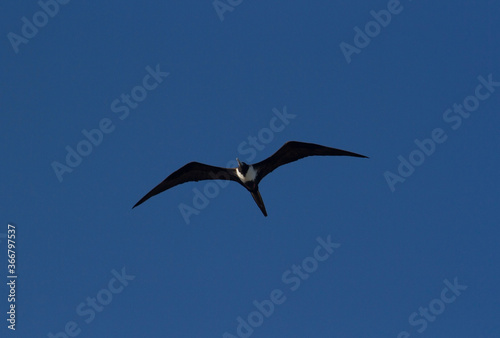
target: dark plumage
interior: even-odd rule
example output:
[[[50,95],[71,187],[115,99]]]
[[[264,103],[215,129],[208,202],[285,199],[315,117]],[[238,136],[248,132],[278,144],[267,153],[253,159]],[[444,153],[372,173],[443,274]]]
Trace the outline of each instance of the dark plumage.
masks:
[[[268,216],[262,198],[258,189],[258,185],[264,177],[280,166],[310,156],[349,156],[367,158],[366,156],[351,152],[310,143],[291,141],[284,144],[280,149],[267,159],[252,165],[241,162],[237,159],[239,166],[235,168],[224,168],[212,166],[196,162],[191,162],[182,167],[170,175],[158,185],[149,192],[134,205],[133,208],[141,204],[151,197],[180,184],[192,181],[209,180],[214,179],[229,180],[237,182],[244,186],[252,195],[252,196],[264,215]]]

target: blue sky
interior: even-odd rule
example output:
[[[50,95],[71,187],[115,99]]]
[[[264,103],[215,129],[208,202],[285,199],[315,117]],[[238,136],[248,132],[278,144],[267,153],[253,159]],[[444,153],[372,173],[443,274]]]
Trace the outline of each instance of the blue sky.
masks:
[[[500,312],[498,230],[500,92],[499,3],[495,1],[357,1],[353,2],[253,1],[212,1],[154,2],[114,1],[90,3],[44,0],[3,3],[1,12],[1,137],[0,272],[1,337],[42,337],[498,337]],[[264,218],[247,191],[235,183],[223,187],[203,182],[180,185],[131,210],[133,204],[169,174],[191,160],[224,167],[236,158],[255,163],[269,156],[288,140],[318,143],[367,155],[370,159],[339,157],[308,158],[275,170],[259,186],[269,215]],[[16,333],[8,329],[7,224],[16,226]],[[192,213],[183,215],[180,210],[187,207]]]

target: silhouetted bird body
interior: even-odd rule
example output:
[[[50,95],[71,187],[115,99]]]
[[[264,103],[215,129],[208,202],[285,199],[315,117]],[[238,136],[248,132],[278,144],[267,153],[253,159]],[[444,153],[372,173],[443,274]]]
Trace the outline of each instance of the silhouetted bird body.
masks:
[[[149,192],[135,204],[133,208],[141,204],[151,197],[180,184],[192,181],[209,180],[215,179],[224,180],[229,180],[237,182],[244,186],[251,194],[264,216],[267,216],[267,212],[258,188],[260,181],[267,175],[280,166],[310,156],[349,156],[367,158],[366,156],[347,151],[315,144],[293,141],[289,141],[270,157],[260,162],[251,165],[241,162],[237,158],[238,167],[234,168],[225,168],[207,165],[197,162],[191,162],[182,167],[170,175],[158,185]]]

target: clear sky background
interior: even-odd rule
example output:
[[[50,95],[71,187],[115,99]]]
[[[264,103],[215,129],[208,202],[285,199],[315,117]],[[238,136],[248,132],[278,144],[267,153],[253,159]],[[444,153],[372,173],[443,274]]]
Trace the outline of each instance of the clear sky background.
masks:
[[[0,237],[0,336],[7,337],[223,337],[293,337],[500,337],[499,183],[500,63],[498,1],[352,1],[232,1],[233,5],[219,16],[211,1],[174,1],[156,2],[122,1],[90,2],[72,1],[57,6],[45,0],[52,16],[41,14],[42,6],[35,1],[5,1],[0,7],[1,56],[0,107],[1,172]],[[264,218],[248,192],[234,182],[223,188],[202,182],[180,185],[131,210],[132,205],[169,174],[191,160],[223,167],[237,157],[250,163],[267,158],[288,140],[312,142],[365,154],[371,159],[340,157],[310,157],[277,170],[263,180],[260,188],[269,216]],[[8,223],[16,225],[16,333],[8,329],[7,227]],[[318,238],[336,243],[332,253],[318,246]],[[267,316],[259,313],[254,301],[264,305]],[[179,206],[195,212],[183,218]],[[426,147],[427,155],[418,149],[418,140]],[[80,160],[67,152],[84,152]],[[375,24],[373,10],[384,25]],[[400,162],[416,163],[413,170]],[[270,311],[269,298],[277,302]]]

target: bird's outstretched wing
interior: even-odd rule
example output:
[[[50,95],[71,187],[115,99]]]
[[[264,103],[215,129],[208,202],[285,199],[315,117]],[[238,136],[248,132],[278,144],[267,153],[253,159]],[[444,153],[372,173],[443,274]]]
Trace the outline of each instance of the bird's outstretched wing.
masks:
[[[255,164],[254,167],[258,172],[256,180],[257,184],[268,174],[278,167],[288,163],[293,162],[308,156],[350,156],[366,158],[368,157],[366,156],[351,152],[334,148],[308,143],[293,141],[288,141],[281,148],[268,158]]]
[[[234,169],[217,167],[195,162],[190,162],[171,174],[136,203],[133,207],[134,208],[144,202],[148,199],[160,193],[177,185],[188,182],[193,181],[207,180],[214,179],[240,181],[237,177]]]

